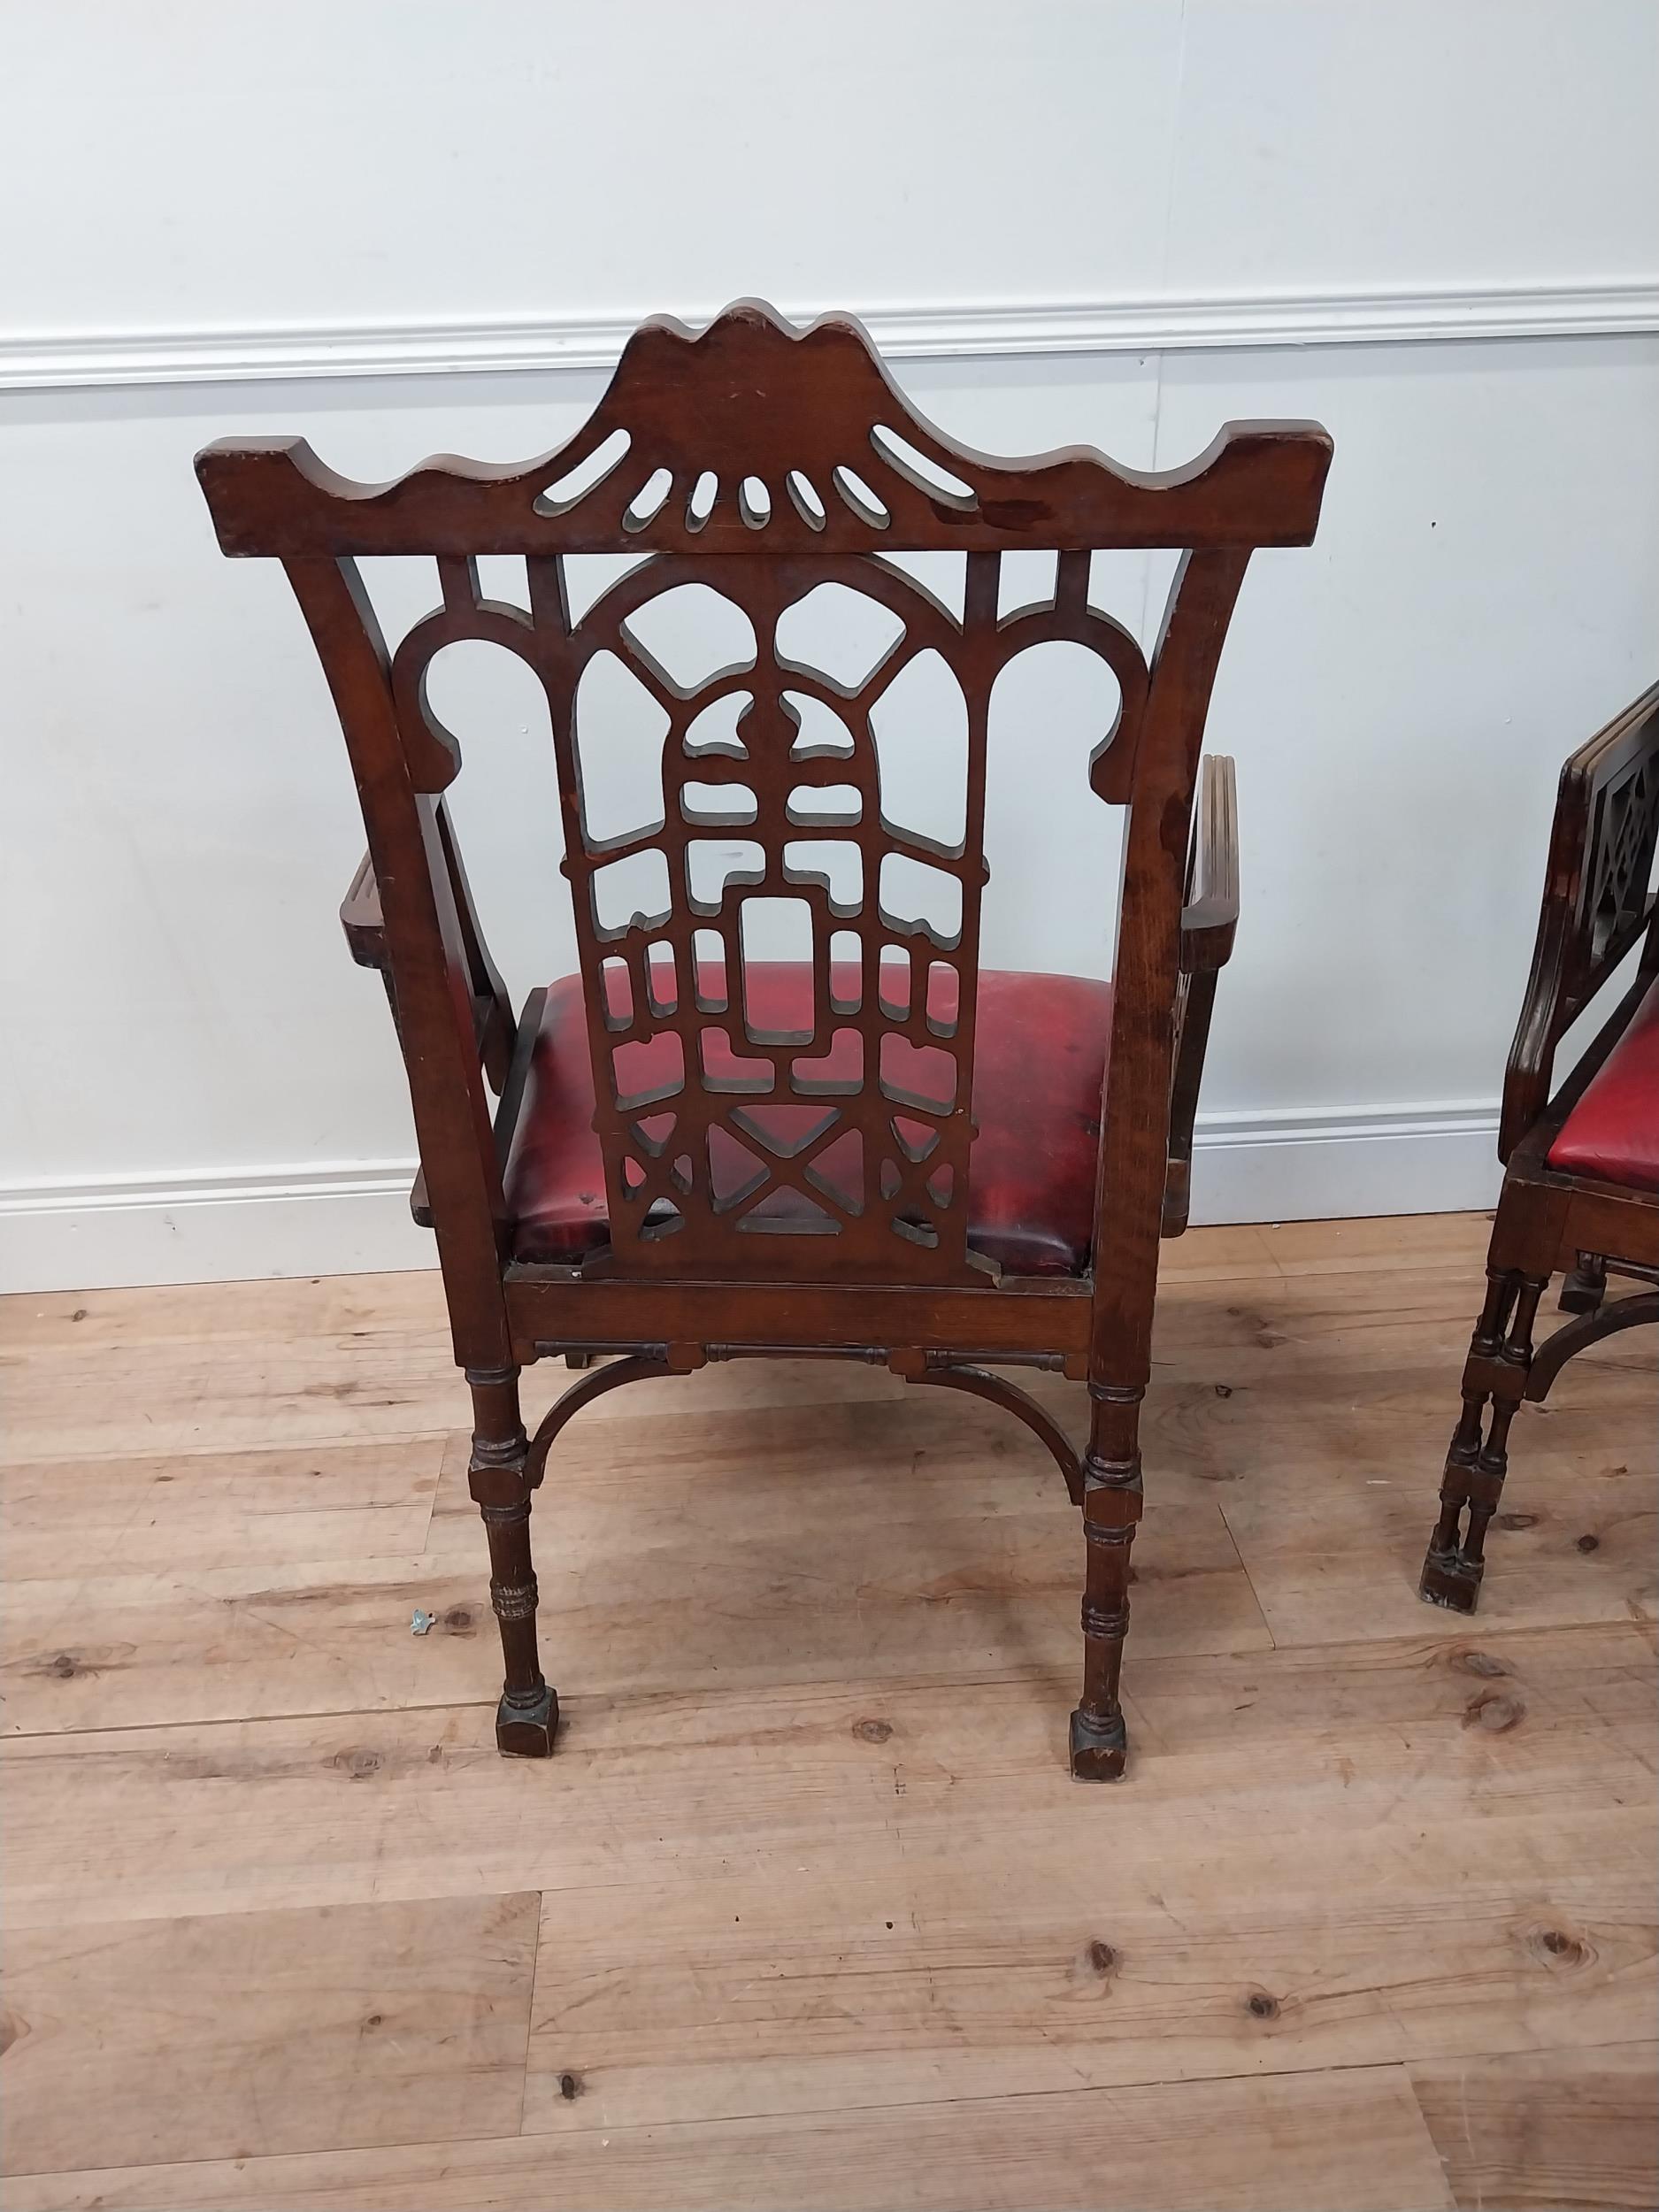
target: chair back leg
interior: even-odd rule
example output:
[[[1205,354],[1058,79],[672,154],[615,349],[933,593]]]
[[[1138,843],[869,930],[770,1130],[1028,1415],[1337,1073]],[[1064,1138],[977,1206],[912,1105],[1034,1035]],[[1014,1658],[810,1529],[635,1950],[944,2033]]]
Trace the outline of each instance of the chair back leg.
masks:
[[[1526,1393],[1537,1307],[1549,1278],[1489,1265],[1487,1295],[1472,1337],[1463,1379],[1463,1409],[1448,1450],[1440,1493],[1440,1511],[1424,1563],[1418,1594],[1426,1601],[1465,1614],[1475,1611],[1483,1574],[1485,1534],[1499,1502],[1507,1470],[1507,1441],[1510,1424]]]
[[[504,1661],[504,1680],[495,1723],[498,1749],[516,1756],[545,1757],[552,1752],[557,1723],[557,1700],[540,1668],[537,1642],[538,1588],[533,1565],[529,1530],[532,1487],[529,1471],[529,1444],[520,1416],[518,1369],[468,1370],[465,1376],[473,1394],[474,1422],[468,1483],[485,1524],[491,1561],[490,1599],[498,1621]]]
[[[1071,1719],[1070,1754],[1072,1778],[1086,1781],[1113,1780],[1124,1775],[1126,1760],[1126,1730],[1119,1693],[1124,1644],[1129,1620],[1128,1589],[1131,1547],[1142,1509],[1143,1491],[1138,1432],[1142,1387],[1090,1384],[1090,1439],[1083,1463],[1083,1519],[1086,1541],[1086,1586],[1080,1611],[1085,1647],[1082,1697]]]

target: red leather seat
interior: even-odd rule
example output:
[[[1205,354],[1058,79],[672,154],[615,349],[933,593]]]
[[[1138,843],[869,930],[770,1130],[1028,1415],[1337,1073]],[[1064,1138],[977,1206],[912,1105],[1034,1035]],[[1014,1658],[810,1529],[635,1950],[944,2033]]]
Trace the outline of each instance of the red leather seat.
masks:
[[[971,1246],[1014,1274],[1076,1274],[1087,1269],[1091,1239],[1102,1085],[1110,1035],[1111,990],[1107,983],[1064,976],[988,971],[979,973],[973,1104],[979,1133],[972,1148],[969,1188]],[[550,986],[504,1177],[516,1259],[572,1264],[609,1240],[603,1155],[592,1125],[595,1105],[580,979],[569,976]],[[810,972],[804,964],[755,964],[749,971],[751,1012],[768,1031],[812,1027]],[[661,1079],[672,1078],[672,1046],[664,1042]],[[641,1088],[649,1087],[649,1069],[640,1064]]]
[[[1659,980],[1655,980],[1640,1004],[1629,1026],[1567,1118],[1548,1156],[1550,1167],[1605,1181],[1646,1190],[1659,1190]]]

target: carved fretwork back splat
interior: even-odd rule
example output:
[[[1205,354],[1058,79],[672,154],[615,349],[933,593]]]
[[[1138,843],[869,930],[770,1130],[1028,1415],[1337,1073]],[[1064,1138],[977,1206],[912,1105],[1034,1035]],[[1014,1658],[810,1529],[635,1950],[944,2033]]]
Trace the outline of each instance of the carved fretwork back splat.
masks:
[[[1110,1102],[1126,1173],[1163,1141],[1181,874],[1209,680],[1250,549],[1311,539],[1330,447],[1303,426],[1236,426],[1186,471],[1141,478],[1083,449],[1010,465],[959,449],[913,413],[853,322],[832,319],[797,333],[761,305],[741,304],[695,337],[668,322],[636,333],[595,414],[565,449],[517,468],[436,461],[384,488],[346,485],[298,443],[211,448],[199,464],[227,551],[281,553],[308,611],[353,745],[373,846],[396,844],[384,819],[403,804],[427,809],[460,765],[425,695],[431,657],[457,639],[487,639],[521,657],[544,687],[554,733],[613,1240],[592,1272],[972,1286],[990,1278],[967,1240],[987,723],[994,682],[1015,653],[1055,639],[1085,645],[1110,665],[1121,703],[1089,765],[1094,792],[1141,815],[1143,835],[1128,840]],[[885,806],[871,713],[916,656],[934,651],[953,674],[966,711],[965,821],[954,844],[930,838]],[[580,772],[596,733],[580,726],[583,673],[598,653],[614,654],[663,710],[662,816],[618,838],[591,833]],[[444,603],[387,659],[371,626],[349,636],[326,573],[357,555],[435,554]],[[690,582],[709,586],[745,617],[754,646],[740,663],[682,687],[650,654],[637,626],[653,602]],[[780,622],[826,582],[875,601],[900,626],[879,664],[846,684],[782,649]],[[1187,552],[1151,669],[1130,634],[1088,603],[1092,549],[1172,545]],[[786,1029],[753,992],[746,921],[757,901],[793,901],[810,947],[810,975]],[[1000,555],[1034,547],[1057,555],[1052,598],[998,618]],[[649,555],[573,620],[565,557],[595,551]],[[882,556],[943,550],[966,555],[960,617]],[[950,924],[920,919],[886,890],[895,860],[948,879]],[[606,912],[605,874],[647,856],[666,895],[631,918]],[[495,552],[526,557],[528,611],[481,598],[474,559]],[[379,667],[408,793],[376,757]],[[697,856],[737,840],[753,857],[710,885]],[[841,868],[803,864],[800,845],[838,849]]]
[[[1647,918],[1656,845],[1659,841],[1659,761],[1651,757],[1639,759],[1595,796],[1589,842],[1590,864],[1586,903],[1588,959],[1604,964],[1610,950],[1624,947]]]
[[[567,623],[558,562],[533,563],[532,610],[548,668],[596,1086],[615,1264],[739,1277],[810,1271],[876,1280],[972,1280],[965,1231],[985,780],[986,661],[995,642],[995,557],[974,554],[964,624],[899,572],[873,558],[701,559],[662,554],[630,573],[573,627]],[[965,835],[949,848],[890,820],[884,807],[871,708],[917,654],[933,649],[956,673],[969,706]],[[632,835],[597,843],[587,831],[575,721],[581,669],[608,647],[641,679],[670,718],[663,752],[664,818]],[[757,640],[753,657],[682,690],[629,631],[628,615],[680,583],[709,583],[746,614]],[[864,681],[845,686],[779,650],[780,618],[826,580],[840,580],[891,610],[904,629]],[[746,918],[781,898],[807,923],[810,977],[787,1013],[755,1002]],[[879,886],[889,854],[950,878],[961,921],[949,933],[883,906]],[[665,861],[666,908],[605,927],[599,910],[597,878],[644,853]],[[749,863],[700,886],[694,857],[737,837]],[[833,737],[815,741],[817,703]],[[660,1041],[675,1040],[670,1071]]]

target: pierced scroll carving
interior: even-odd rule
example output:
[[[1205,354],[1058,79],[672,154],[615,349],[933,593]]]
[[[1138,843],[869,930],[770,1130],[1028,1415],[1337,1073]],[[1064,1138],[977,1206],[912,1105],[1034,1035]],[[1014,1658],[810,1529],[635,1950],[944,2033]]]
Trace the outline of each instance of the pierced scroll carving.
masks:
[[[668,319],[644,326],[631,342],[611,392],[572,442],[543,465],[551,476],[532,500],[535,515],[559,519],[590,503],[589,527],[598,520],[656,549],[687,549],[698,539],[711,551],[741,534],[778,541],[778,551],[800,551],[815,541],[844,550],[913,541],[918,525],[980,520],[1002,487],[979,483],[974,459],[918,421],[851,322],[829,318],[797,333],[758,303],[741,303],[696,336]],[[751,376],[764,357],[767,415],[791,425],[787,445],[774,440],[757,419]],[[690,432],[680,396],[685,379],[695,374],[703,400]]]

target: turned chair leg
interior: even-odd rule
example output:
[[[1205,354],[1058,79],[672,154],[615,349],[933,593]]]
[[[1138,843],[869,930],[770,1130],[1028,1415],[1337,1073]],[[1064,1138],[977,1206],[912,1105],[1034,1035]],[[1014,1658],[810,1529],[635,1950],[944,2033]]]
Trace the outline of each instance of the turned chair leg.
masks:
[[[531,1494],[526,1469],[528,1443],[520,1416],[517,1370],[467,1371],[475,1411],[469,1475],[471,1491],[485,1523],[491,1559],[491,1602],[498,1619],[504,1663],[504,1683],[496,1717],[496,1741],[502,1754],[546,1758],[553,1750],[558,1717],[557,1695],[541,1674],[537,1650],[536,1616],[538,1594],[530,1548]]]
[[[1486,1530],[1500,1500],[1507,1467],[1507,1440],[1509,1426],[1525,1394],[1532,1354],[1532,1326],[1548,1278],[1489,1268],[1487,1295],[1472,1338],[1463,1381],[1463,1411],[1448,1449],[1440,1494],[1441,1508],[1423,1567],[1418,1594],[1427,1601],[1467,1614],[1475,1611],[1483,1572]]]
[[[1142,1480],[1138,1443],[1138,1425],[1142,1390],[1091,1384],[1090,1441],[1082,1464],[1086,1586],[1080,1611],[1085,1646],[1082,1696],[1071,1718],[1070,1758],[1071,1775],[1079,1781],[1105,1781],[1121,1778],[1126,1763],[1126,1727],[1119,1697],[1122,1655],[1129,1619],[1128,1589],[1131,1547],[1142,1507]]]
[[[1599,1310],[1607,1289],[1607,1261],[1598,1254],[1582,1252],[1578,1255],[1578,1265],[1563,1278],[1558,1302],[1562,1310],[1575,1313],[1591,1313]]]

